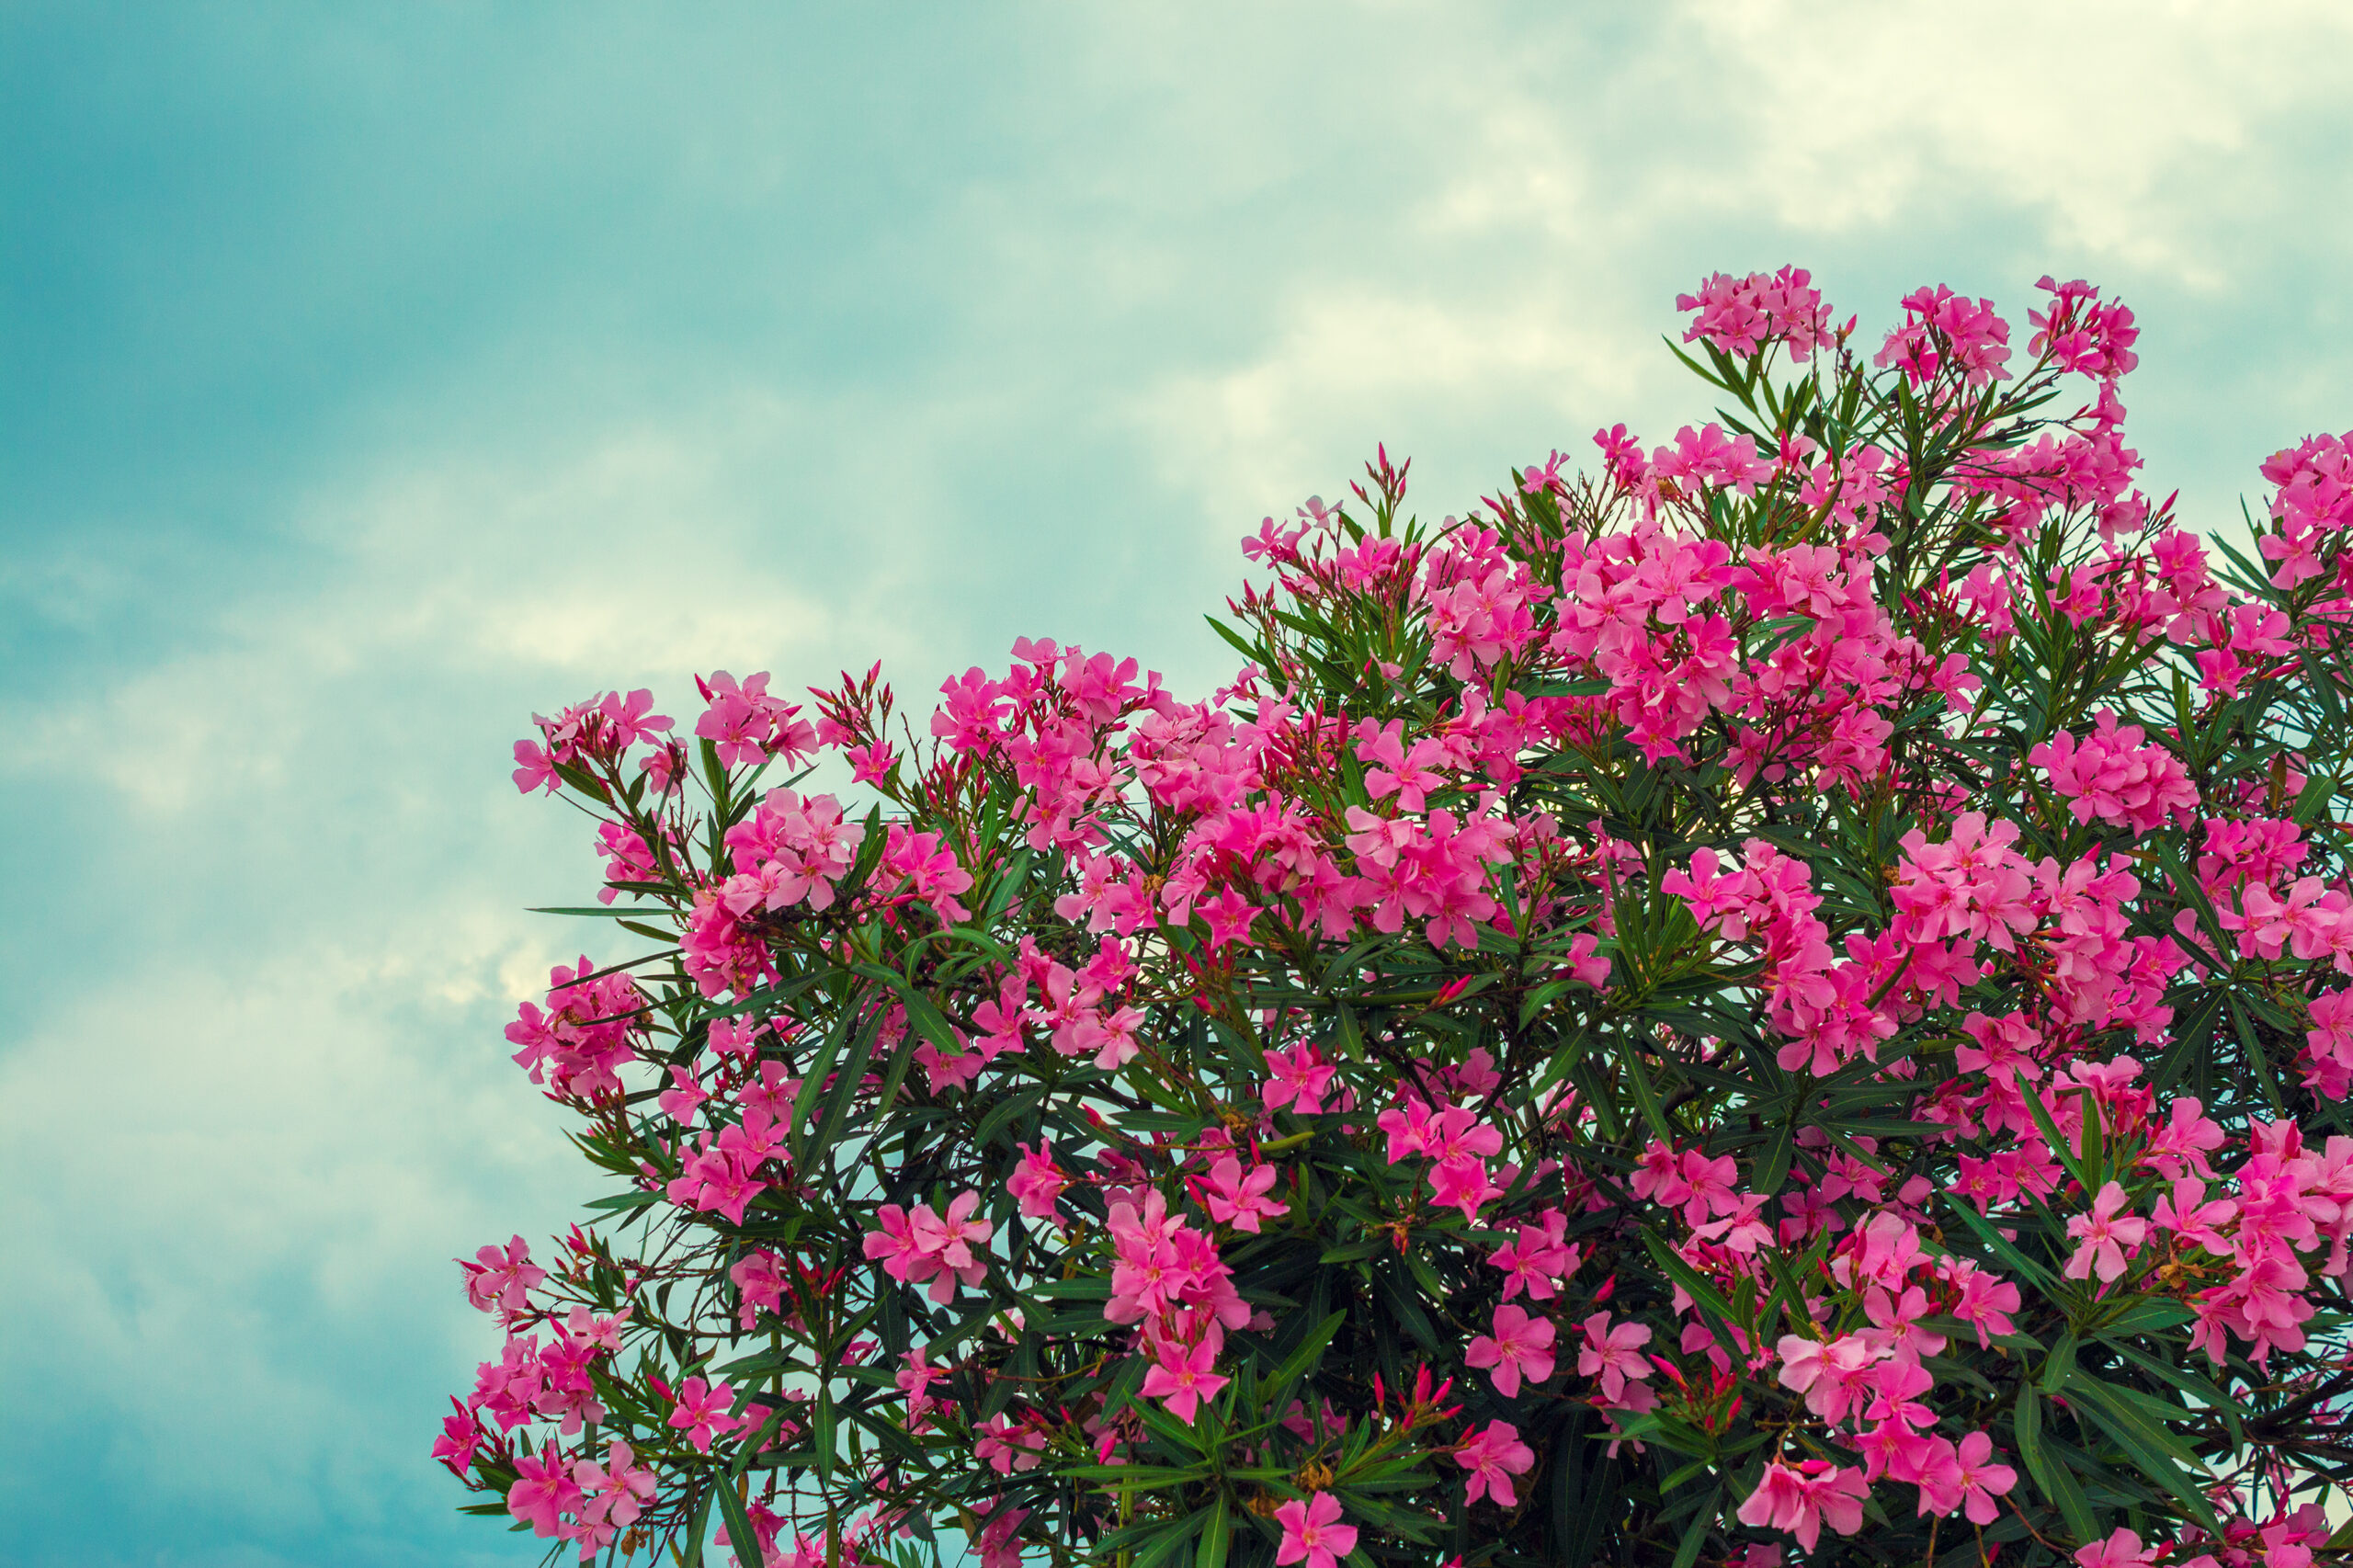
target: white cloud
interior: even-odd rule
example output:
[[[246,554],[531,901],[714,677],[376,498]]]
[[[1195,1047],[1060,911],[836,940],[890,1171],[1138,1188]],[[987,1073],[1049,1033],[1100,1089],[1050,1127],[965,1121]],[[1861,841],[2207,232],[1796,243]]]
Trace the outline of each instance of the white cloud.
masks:
[[[492,915],[431,907],[413,914],[376,949],[290,940],[235,973],[160,960],[132,967],[108,987],[57,1009],[0,1060],[0,1185],[58,1195],[51,1203],[6,1205],[0,1240],[12,1261],[0,1288],[8,1321],[40,1327],[0,1343],[0,1372],[24,1390],[66,1381],[84,1420],[115,1434],[116,1485],[153,1504],[176,1499],[279,1528],[341,1510],[381,1517],[390,1478],[408,1473],[429,1432],[430,1392],[353,1376],[354,1365],[425,1345],[447,1354],[437,1373],[457,1386],[496,1333],[459,1304],[449,1256],[518,1225],[535,1233],[567,1217],[574,1183],[556,1121],[497,1052],[494,1012],[433,997],[454,976],[487,995],[501,967],[547,961]]]

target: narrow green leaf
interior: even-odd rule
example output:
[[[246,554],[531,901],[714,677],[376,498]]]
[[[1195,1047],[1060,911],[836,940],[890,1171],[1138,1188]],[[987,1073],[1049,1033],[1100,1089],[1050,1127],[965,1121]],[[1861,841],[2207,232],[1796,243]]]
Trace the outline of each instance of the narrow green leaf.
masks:
[[[1699,1507],[1684,1528],[1684,1535],[1673,1562],[1672,1568],[1690,1568],[1712,1531],[1722,1498],[1723,1483],[1720,1479]]]
[[[714,1478],[712,1489],[722,1516],[731,1549],[741,1562],[758,1554],[757,1537],[744,1503],[737,1495],[732,1483],[724,1476]]]
[[[1227,1559],[1230,1537],[1225,1494],[1222,1491],[1213,1500],[1203,1520],[1201,1543],[1195,1559],[1195,1568],[1222,1568]]]
[[[2220,1536],[2221,1527],[2197,1482],[2203,1474],[2193,1453],[2173,1432],[2088,1373],[2075,1368],[2066,1385],[2079,1410],[2121,1447],[2143,1476],[2174,1497],[2195,1521],[2211,1534]]]

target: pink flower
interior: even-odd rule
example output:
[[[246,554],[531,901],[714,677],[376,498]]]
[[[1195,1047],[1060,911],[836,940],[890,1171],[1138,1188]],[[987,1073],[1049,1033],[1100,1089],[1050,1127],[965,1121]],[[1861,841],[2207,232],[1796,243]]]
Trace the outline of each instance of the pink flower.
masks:
[[[652,1470],[636,1464],[631,1445],[616,1438],[608,1443],[606,1462],[601,1466],[585,1459],[574,1467],[574,1478],[585,1495],[584,1517],[624,1529],[635,1522],[655,1494],[657,1482]]]
[[[1779,1460],[1768,1466],[1755,1492],[1742,1505],[1735,1517],[1745,1525],[1785,1530],[1795,1537],[1802,1550],[1811,1552],[1817,1543],[1824,1522],[1841,1535],[1852,1535],[1861,1525],[1863,1502],[1870,1487],[1859,1469],[1842,1469],[1817,1459],[1793,1468]]]
[[[726,1381],[707,1382],[700,1377],[684,1379],[665,1424],[685,1433],[699,1451],[709,1453],[712,1439],[745,1424],[743,1418],[731,1413],[736,1396]]]
[[[2015,1469],[1992,1461],[1993,1447],[1991,1437],[1984,1431],[1972,1431],[1962,1437],[1957,1449],[1957,1483],[1968,1520],[1981,1526],[1992,1524],[2000,1511],[1994,1499],[2011,1491],[2017,1480]]]
[[[1492,1497],[1499,1506],[1509,1507],[1518,1504],[1510,1476],[1528,1472],[1534,1465],[1534,1452],[1518,1439],[1516,1426],[1501,1421],[1491,1421],[1485,1428],[1457,1448],[1455,1455],[1458,1464],[1470,1472],[1465,1502],[1475,1502],[1483,1495]]]
[[[1541,1215],[1541,1226],[1519,1223],[1515,1240],[1491,1254],[1489,1262],[1506,1272],[1501,1298],[1507,1301],[1523,1290],[1535,1301],[1549,1300],[1559,1293],[1559,1279],[1574,1271],[1581,1258],[1581,1250],[1564,1242],[1567,1215],[1557,1208]]]
[[[1014,1175],[1007,1180],[1007,1189],[1019,1204],[1021,1213],[1027,1218],[1051,1221],[1059,1230],[1064,1223],[1056,1207],[1059,1195],[1068,1185],[1068,1180],[1054,1161],[1051,1142],[1041,1138],[1035,1150],[1017,1142],[1016,1147],[1022,1150],[1022,1158]]]
[[[517,1234],[504,1251],[494,1244],[479,1249],[475,1263],[458,1260],[466,1273],[465,1287],[470,1303],[484,1312],[498,1309],[512,1312],[528,1306],[529,1291],[546,1278],[546,1271],[530,1264],[529,1245]]]
[[[1275,1560],[1279,1568],[1303,1562],[1307,1568],[1335,1568],[1337,1560],[1353,1551],[1358,1535],[1358,1528],[1339,1523],[1344,1512],[1338,1499],[1327,1492],[1316,1491],[1305,1501],[1292,1500],[1277,1508],[1275,1516],[1284,1533]]]
[[[783,1295],[783,1277],[776,1256],[762,1249],[747,1255],[730,1268],[729,1277],[739,1291],[741,1325],[747,1330],[754,1326],[760,1311],[780,1311]]]
[[[990,1512],[978,1541],[983,1568],[1018,1568],[1022,1559],[1020,1548],[1013,1539],[1016,1531],[1030,1516],[1031,1510],[997,1508]]]
[[[894,1375],[894,1382],[904,1395],[911,1430],[920,1430],[929,1413],[938,1403],[928,1392],[932,1384],[949,1379],[948,1370],[933,1367],[927,1362],[927,1347],[919,1346],[904,1353],[904,1367]]]
[[[1264,1197],[1277,1180],[1278,1173],[1273,1166],[1256,1165],[1245,1176],[1236,1156],[1228,1153],[1213,1163],[1208,1181],[1194,1189],[1214,1221],[1233,1223],[1236,1230],[1254,1234],[1259,1233],[1261,1217],[1277,1217],[1288,1212],[1288,1206]]]
[[[1506,1303],[1496,1308],[1493,1336],[1480,1335],[1470,1340],[1465,1361],[1473,1368],[1491,1368],[1494,1385],[1506,1398],[1518,1397],[1523,1379],[1538,1385],[1552,1378],[1556,1365],[1553,1348],[1556,1330],[1551,1321],[1532,1317],[1518,1306]]]
[[[2112,1282],[2122,1275],[2127,1267],[2124,1247],[2137,1247],[2145,1236],[2149,1221],[2133,1216],[2118,1214],[2129,1200],[2121,1187],[2111,1179],[2096,1197],[2090,1212],[2069,1220],[2066,1233],[2081,1243],[2063,1270],[2067,1278],[2085,1279],[2096,1272],[2102,1282]]]
[[[1199,900],[1193,910],[1206,920],[1210,930],[1209,949],[1212,956],[1225,945],[1248,943],[1251,922],[1264,911],[1258,906],[1248,903],[1237,891],[1229,888],[1212,898]]]
[[[1218,1347],[1214,1335],[1188,1349],[1165,1340],[1159,1346],[1160,1361],[1147,1371],[1141,1392],[1146,1397],[1160,1398],[1179,1420],[1192,1422],[1201,1400],[1214,1397],[1231,1380],[1212,1372]]]
[[[2205,1200],[2205,1182],[2187,1176],[2174,1182],[2170,1194],[2160,1194],[2150,1222],[2218,1256],[2228,1256],[2233,1245],[2217,1227],[2226,1224],[2237,1215],[2237,1204],[2228,1199]]]
[[[1429,1176],[1435,1205],[1460,1209],[1467,1221],[1475,1221],[1478,1210],[1506,1191],[1490,1182],[1484,1162],[1472,1158],[1440,1162],[1430,1170]]]
[[[2084,1546],[2075,1552],[2074,1561],[2083,1568],[2151,1568],[2154,1561],[2154,1552],[2143,1547],[2138,1534],[2120,1527],[2104,1541],[2096,1541]]]
[[[928,1295],[937,1303],[953,1300],[957,1284],[978,1285],[986,1276],[986,1265],[974,1250],[994,1234],[991,1222],[971,1218],[980,1200],[977,1191],[968,1190],[951,1201],[945,1216],[922,1204],[910,1212],[897,1205],[881,1205],[876,1213],[881,1230],[867,1234],[862,1244],[865,1257],[881,1262],[887,1275],[910,1284],[932,1281]]]
[[[560,1513],[576,1513],[583,1504],[583,1493],[565,1468],[562,1452],[551,1445],[536,1458],[526,1451],[517,1454],[517,1478],[507,1493],[507,1509],[514,1518],[532,1525],[541,1538],[555,1537],[567,1528],[558,1517]]]
[[[1322,1100],[1336,1069],[1324,1062],[1313,1045],[1302,1045],[1287,1051],[1268,1051],[1269,1079],[1262,1088],[1262,1097],[1269,1112],[1289,1105],[1296,1115],[1313,1115],[1322,1113]]]
[[[1650,1327],[1629,1320],[1611,1327],[1608,1311],[1593,1313],[1582,1324],[1585,1343],[1579,1353],[1577,1369],[1580,1376],[1599,1376],[1604,1398],[1614,1404],[1621,1401],[1628,1381],[1648,1380],[1654,1369],[1639,1350],[1653,1338]]]
[[[1776,1347],[1782,1363],[1778,1378],[1784,1386],[1805,1395],[1809,1410],[1823,1420],[1836,1423],[1861,1410],[1870,1398],[1870,1370],[1891,1353],[1888,1348],[1855,1334],[1825,1344],[1797,1335],[1783,1335]]]

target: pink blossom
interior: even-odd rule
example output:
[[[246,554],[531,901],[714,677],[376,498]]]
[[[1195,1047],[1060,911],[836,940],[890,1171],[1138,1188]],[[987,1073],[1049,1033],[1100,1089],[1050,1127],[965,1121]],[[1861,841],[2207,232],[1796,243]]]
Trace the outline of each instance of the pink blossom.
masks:
[[[1965,1506],[1965,1516],[1973,1525],[1991,1525],[2001,1512],[1995,1499],[2009,1493],[2017,1483],[2015,1469],[1994,1461],[1992,1438],[1984,1431],[1972,1431],[1962,1436],[1949,1469],[1940,1472],[1934,1512],[1948,1514],[1956,1506]],[[1922,1512],[1931,1511],[1927,1482],[1923,1482]]]
[[[1541,1214],[1540,1225],[1518,1224],[1515,1239],[1490,1255],[1489,1262],[1506,1273],[1501,1300],[1508,1301],[1524,1290],[1532,1301],[1546,1301],[1559,1294],[1560,1281],[1575,1270],[1581,1256],[1580,1249],[1568,1245],[1564,1239],[1568,1215],[1557,1208]]]
[[[2128,1528],[2119,1528],[2105,1540],[2093,1542],[2079,1548],[2073,1560],[2083,1568],[2153,1568],[2156,1555],[2152,1549],[2144,1548],[2139,1536]]]
[[[1145,1397],[1160,1398],[1179,1420],[1192,1422],[1201,1400],[1213,1397],[1230,1380],[1212,1371],[1218,1348],[1214,1338],[1207,1338],[1189,1347],[1164,1341],[1159,1347],[1159,1359],[1146,1373],[1141,1391]]]
[[[636,1463],[631,1447],[625,1440],[610,1439],[603,1464],[585,1459],[574,1466],[574,1478],[585,1496],[584,1517],[624,1529],[633,1524],[656,1494],[656,1477],[651,1469]]]
[[[1579,1352],[1577,1369],[1580,1376],[1599,1377],[1603,1398],[1613,1404],[1622,1401],[1628,1382],[1649,1379],[1654,1370],[1650,1363],[1641,1353],[1640,1347],[1651,1342],[1652,1331],[1648,1325],[1628,1320],[1611,1327],[1608,1312],[1594,1312],[1581,1324],[1585,1342]]]
[[[1322,1061],[1314,1046],[1302,1044],[1289,1051],[1273,1051],[1267,1053],[1270,1077],[1262,1088],[1262,1097],[1269,1112],[1289,1105],[1296,1115],[1313,1115],[1322,1113],[1322,1098],[1336,1069]]]
[[[1022,1214],[1027,1218],[1050,1221],[1059,1229],[1066,1223],[1058,1209],[1059,1195],[1069,1186],[1068,1178],[1054,1161],[1051,1142],[1041,1138],[1034,1150],[1026,1144],[1017,1144],[1023,1153],[1013,1176],[1007,1179],[1007,1190],[1017,1201]]]
[[[1493,1369],[1492,1378],[1496,1390],[1506,1398],[1518,1397],[1523,1378],[1539,1385],[1551,1378],[1556,1366],[1553,1349],[1555,1328],[1550,1321],[1531,1317],[1518,1306],[1506,1303],[1496,1308],[1491,1335],[1473,1336],[1467,1347],[1465,1361],[1473,1368]]]
[[[736,1397],[726,1381],[708,1381],[699,1377],[689,1377],[683,1380],[665,1424],[685,1433],[699,1451],[709,1453],[712,1439],[745,1425],[745,1419],[731,1413]]]
[[[928,1205],[918,1205],[911,1211],[892,1204],[881,1205],[876,1214],[881,1229],[865,1236],[862,1245],[865,1257],[882,1263],[886,1274],[912,1285],[930,1281],[929,1298],[938,1303],[954,1299],[957,1284],[978,1285],[986,1276],[986,1266],[976,1248],[988,1241],[994,1231],[990,1221],[971,1218],[979,1204],[979,1192],[968,1190],[952,1200],[945,1216],[935,1212]]]
[[[484,1312],[499,1309],[511,1313],[521,1310],[528,1304],[529,1291],[546,1278],[546,1271],[531,1264],[529,1245],[517,1234],[504,1250],[493,1244],[480,1248],[475,1262],[458,1260],[465,1273],[465,1288],[470,1303]]]
[[[1456,1462],[1470,1472],[1465,1502],[1475,1502],[1487,1495],[1505,1508],[1518,1505],[1510,1477],[1527,1472],[1534,1465],[1534,1451],[1519,1440],[1516,1426],[1497,1419],[1456,1448]]]
[[[2080,1242],[2063,1271],[2068,1278],[2087,1279],[2096,1270],[2100,1281],[2112,1282],[2127,1269],[2125,1248],[2138,1246],[2146,1234],[2148,1221],[2118,1212],[2130,1201],[2120,1184],[2109,1180],[2096,1196],[2091,1211],[2069,1220],[2066,1233]]]
[[[736,1262],[729,1270],[729,1278],[739,1291],[741,1326],[749,1331],[761,1311],[776,1312],[781,1308],[783,1294],[783,1278],[776,1255],[757,1249]]]
[[[1279,1178],[1275,1167],[1256,1165],[1245,1175],[1237,1157],[1230,1153],[1222,1155],[1212,1164],[1208,1180],[1195,1189],[1213,1221],[1233,1223],[1237,1230],[1253,1234],[1260,1233],[1260,1219],[1277,1217],[1288,1212],[1288,1206],[1265,1197]]]
[[[1782,1385],[1805,1395],[1809,1411],[1824,1421],[1837,1423],[1860,1411],[1870,1399],[1870,1370],[1893,1353],[1889,1347],[1859,1335],[1849,1335],[1825,1344],[1796,1335],[1782,1335],[1776,1348],[1781,1363],[1778,1377]]]
[[[1786,266],[1774,274],[1755,273],[1740,278],[1718,272],[1702,280],[1696,295],[1677,295],[1677,310],[1698,312],[1682,337],[1686,343],[1701,339],[1735,358],[1746,358],[1774,342],[1786,343],[1794,360],[1807,360],[1815,347],[1830,341],[1829,312],[1805,268]]]
[[[1355,1549],[1358,1532],[1356,1527],[1340,1523],[1344,1512],[1338,1498],[1326,1492],[1317,1491],[1303,1501],[1293,1499],[1277,1507],[1275,1517],[1284,1534],[1274,1559],[1279,1568],[1302,1562],[1306,1568],[1334,1568],[1337,1562]]]
[[[559,1515],[578,1512],[584,1500],[582,1491],[566,1467],[562,1451],[551,1446],[536,1456],[521,1451],[516,1460],[517,1478],[506,1494],[507,1510],[515,1519],[532,1525],[536,1534],[543,1538],[559,1536],[568,1528]]]
[[[1810,1553],[1815,1547],[1824,1522],[1840,1535],[1852,1535],[1862,1523],[1862,1505],[1870,1490],[1860,1470],[1839,1468],[1824,1460],[1809,1460],[1795,1468],[1778,1460],[1767,1466],[1756,1488],[1736,1512],[1743,1524],[1783,1530],[1794,1536],[1801,1549]]]

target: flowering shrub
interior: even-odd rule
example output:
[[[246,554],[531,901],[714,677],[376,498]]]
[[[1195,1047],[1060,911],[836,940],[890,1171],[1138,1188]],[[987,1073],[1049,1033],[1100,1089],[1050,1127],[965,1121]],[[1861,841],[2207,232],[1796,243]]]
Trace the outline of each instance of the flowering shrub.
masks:
[[[2129,310],[2048,278],[2022,352],[1989,302],[1922,289],[1874,353],[1794,269],[1701,284],[1680,350],[1728,412],[1651,449],[1611,428],[1589,478],[1552,453],[1461,519],[1409,519],[1403,463],[1244,541],[1257,572],[1219,629],[1247,664],[1213,700],[1185,702],[1130,660],[1023,639],[1003,672],[968,671],[913,725],[875,671],[790,703],[756,678],[705,677],[691,724],[616,692],[540,721],[515,776],[593,814],[606,903],[576,910],[649,954],[560,969],[508,1035],[612,1189],[539,1262],[519,1237],[463,1265],[469,1298],[506,1331],[435,1452],[557,1555],[781,1562],[1468,1563],[2073,1562],[2109,1568],[2342,1560],[2322,1505],[2348,1474],[2346,1276],[2353,1225],[2353,928],[2345,809],[2353,437],[2315,437],[2265,463],[2272,501],[2248,551],[2186,531],[2134,487],[2118,384],[2136,362]],[[858,802],[802,790],[828,756]]]

